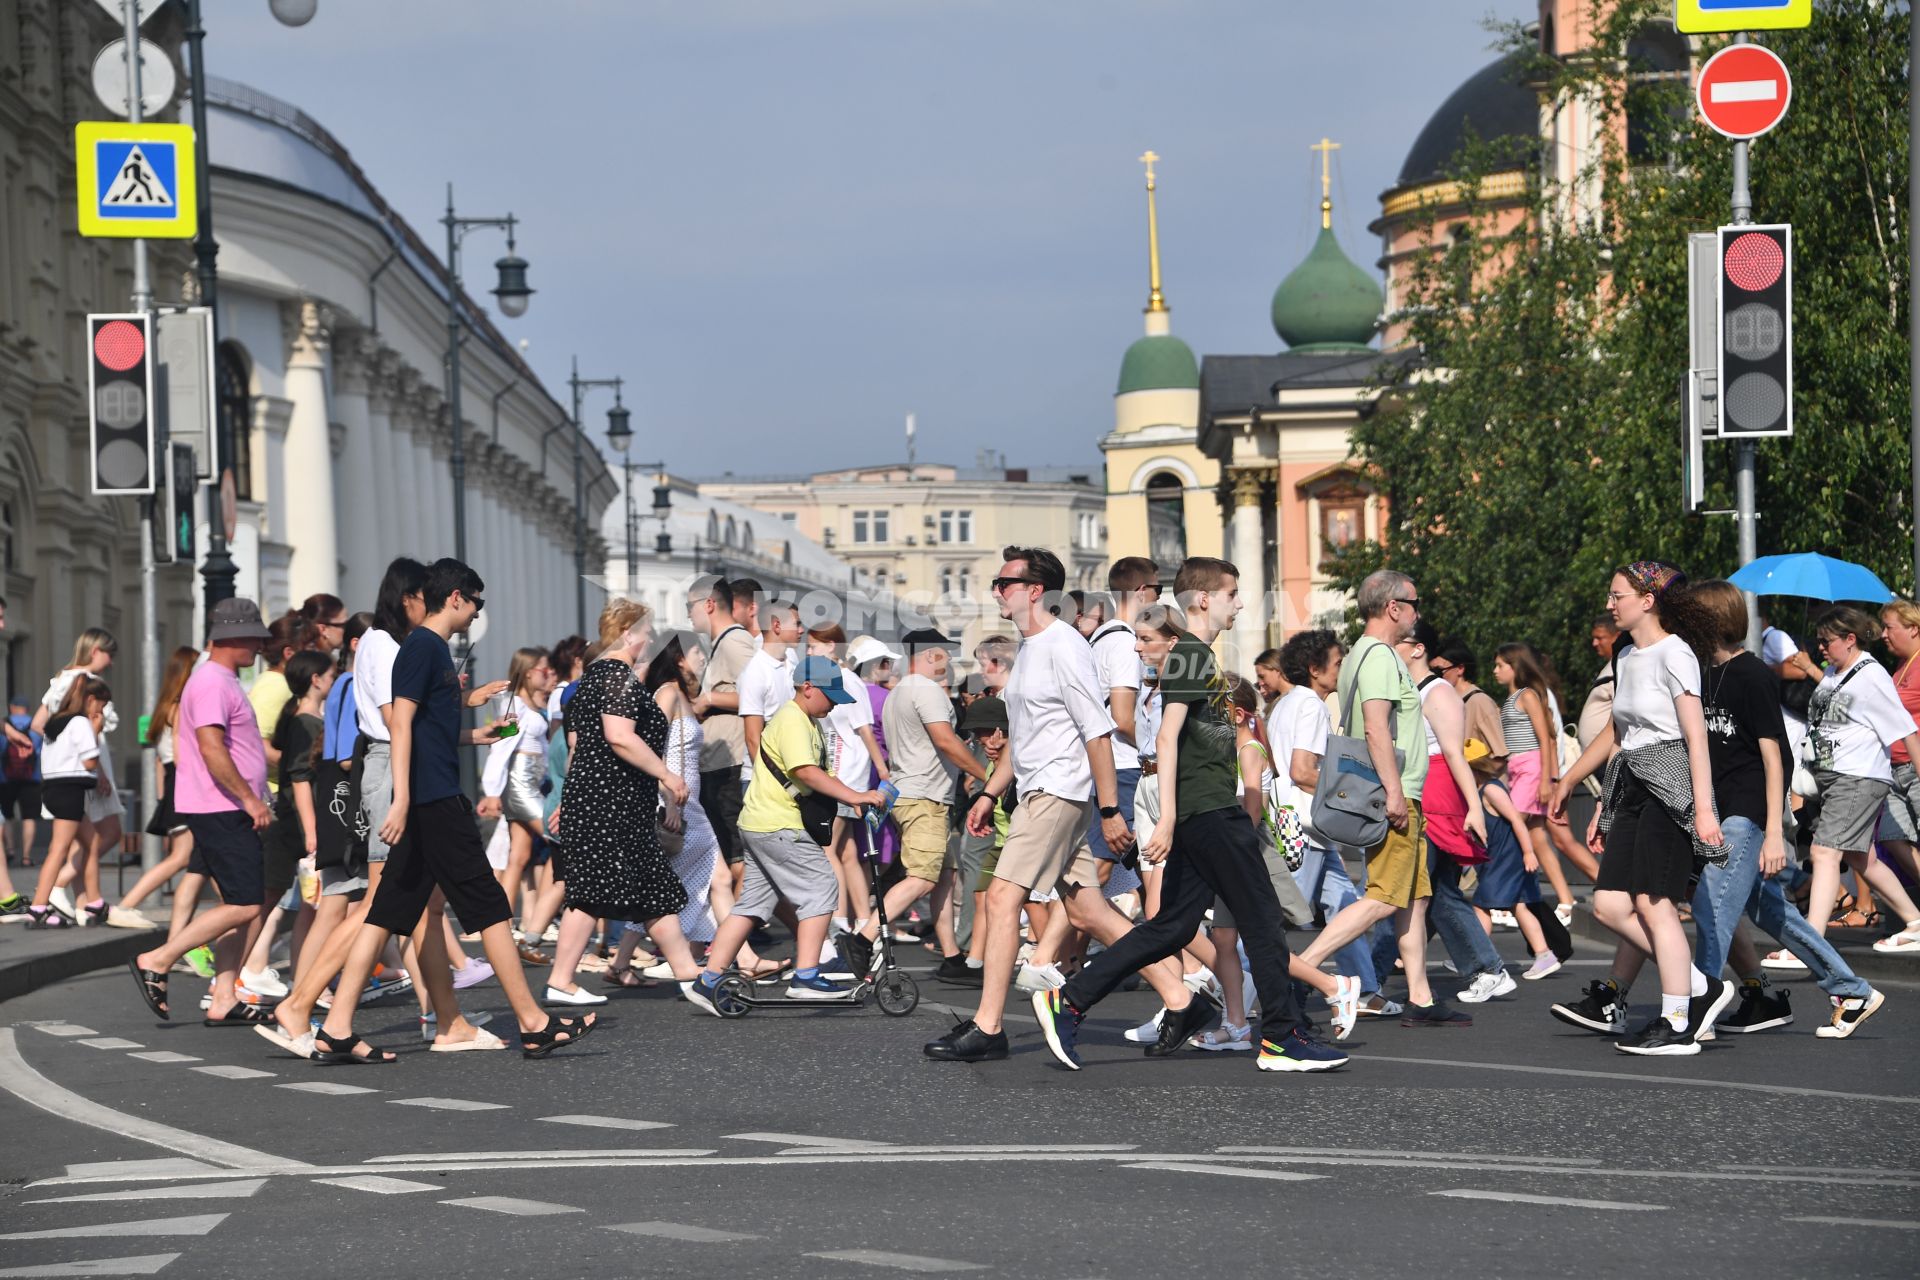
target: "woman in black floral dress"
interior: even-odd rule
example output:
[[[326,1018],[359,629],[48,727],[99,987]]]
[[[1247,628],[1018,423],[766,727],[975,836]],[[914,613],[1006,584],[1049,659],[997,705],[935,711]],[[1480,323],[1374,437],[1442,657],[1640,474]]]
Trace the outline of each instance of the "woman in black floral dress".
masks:
[[[601,655],[587,668],[567,709],[567,723],[576,740],[556,821],[566,856],[567,909],[562,918],[546,999],[549,1003],[599,1004],[607,998],[579,988],[573,976],[598,919],[642,922],[680,980],[690,980],[699,972],[677,918],[686,901],[685,890],[658,842],[656,821],[659,787],[664,785],[677,802],[684,802],[686,786],[662,760],[671,726],[632,669],[647,649],[652,627],[648,610],[639,603],[618,598],[608,603],[600,618]]]

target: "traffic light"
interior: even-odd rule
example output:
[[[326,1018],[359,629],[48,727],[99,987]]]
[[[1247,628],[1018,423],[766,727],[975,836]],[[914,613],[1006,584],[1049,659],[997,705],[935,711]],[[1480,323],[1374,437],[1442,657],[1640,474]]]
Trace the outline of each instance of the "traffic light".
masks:
[[[95,495],[151,495],[155,488],[155,446],[152,344],[150,318],[145,313],[88,315],[91,488]]]
[[[1719,435],[1724,438],[1792,435],[1791,286],[1791,227],[1783,225],[1728,225],[1719,228]]]
[[[176,441],[169,441],[168,500],[166,508],[168,557],[172,562],[192,564],[196,559],[196,498],[199,491],[196,476],[196,454],[192,445]]]

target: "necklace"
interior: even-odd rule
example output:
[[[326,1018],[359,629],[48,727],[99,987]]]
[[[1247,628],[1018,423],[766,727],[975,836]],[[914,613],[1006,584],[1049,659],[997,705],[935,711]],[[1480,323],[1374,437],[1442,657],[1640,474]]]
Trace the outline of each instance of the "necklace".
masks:
[[[1709,676],[1706,703],[1712,705],[1718,705],[1718,689],[1723,685],[1726,672],[1733,659],[1730,656],[1727,660],[1713,664],[1709,672]]]
[[[1913,655],[1909,656],[1896,673],[1895,680],[1896,685],[1903,688],[1907,687],[1907,674],[1914,666],[1916,661],[1920,659],[1920,650]]]

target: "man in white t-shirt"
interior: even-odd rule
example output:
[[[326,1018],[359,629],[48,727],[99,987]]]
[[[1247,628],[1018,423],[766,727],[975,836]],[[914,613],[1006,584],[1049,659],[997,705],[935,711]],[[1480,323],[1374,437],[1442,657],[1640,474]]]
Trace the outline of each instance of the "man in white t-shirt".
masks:
[[[1086,834],[1096,807],[1108,847],[1126,851],[1134,840],[1119,806],[1111,737],[1114,728],[1086,641],[1054,612],[1065,588],[1065,571],[1057,556],[1041,548],[1008,547],[992,588],[1003,614],[1023,636],[1018,659],[1004,693],[1010,727],[1009,768],[997,769],[969,806],[967,825],[976,836],[988,833],[999,798],[1016,783],[1019,799],[987,896],[987,935],[981,999],[975,1015],[923,1049],[929,1058],[970,1062],[1004,1059],[1010,1051],[1001,1023],[1019,944],[1019,916],[1031,890],[1055,887],[1072,923],[1110,946],[1133,927],[1104,899]],[[1192,997],[1168,965],[1154,965],[1144,973],[1171,1010],[1183,1009]]]
[[[750,783],[765,724],[795,693],[791,669],[787,663],[788,650],[803,641],[797,606],[790,603],[768,604],[761,612],[763,627],[760,646],[738,676],[738,710],[742,721],[746,752],[741,768],[742,785]]]

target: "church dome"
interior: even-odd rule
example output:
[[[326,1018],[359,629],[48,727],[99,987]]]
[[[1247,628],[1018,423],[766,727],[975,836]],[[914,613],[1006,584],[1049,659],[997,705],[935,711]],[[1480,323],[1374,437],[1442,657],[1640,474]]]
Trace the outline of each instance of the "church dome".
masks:
[[[1170,334],[1144,336],[1135,341],[1125,353],[1116,394],[1150,390],[1197,390],[1200,384],[1197,361],[1191,349],[1184,341]]]
[[[1415,139],[1397,179],[1396,189],[1442,180],[1470,134],[1483,142],[1498,140],[1522,140],[1537,146],[1540,126],[1540,104],[1536,93],[1520,81],[1521,61],[1512,54],[1485,67],[1456,89],[1438,108]]]
[[[1347,257],[1330,228],[1322,227],[1311,253],[1275,290],[1270,308],[1274,329],[1293,351],[1336,350],[1362,348],[1369,344],[1385,305],[1384,291],[1374,277]]]

